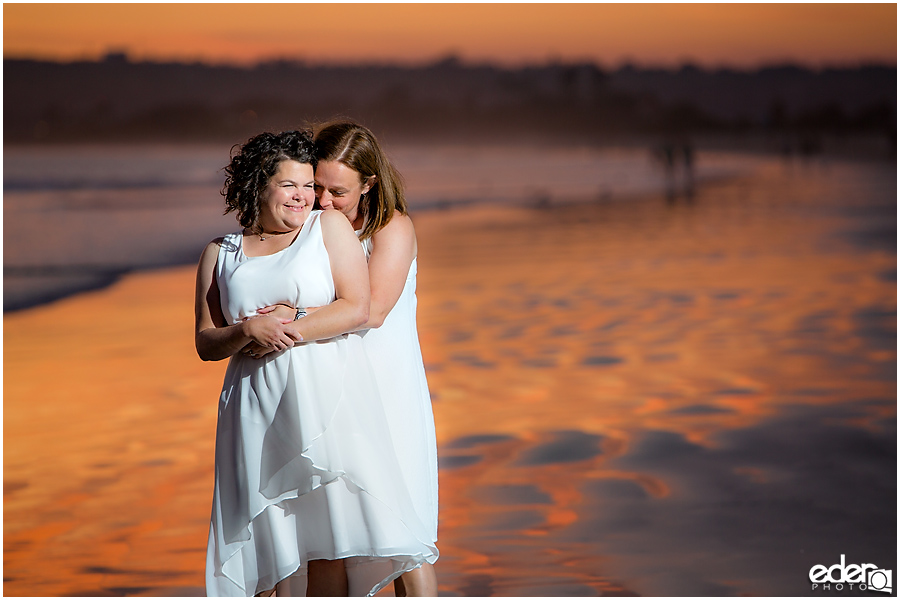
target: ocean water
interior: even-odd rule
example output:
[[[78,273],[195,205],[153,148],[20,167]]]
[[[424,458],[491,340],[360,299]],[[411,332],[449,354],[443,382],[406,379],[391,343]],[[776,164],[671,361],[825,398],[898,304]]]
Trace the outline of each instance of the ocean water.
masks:
[[[107,146],[11,147],[4,150],[3,176],[4,194],[4,311],[20,309],[108,284],[127,271],[196,262],[206,241],[237,228],[233,216],[222,216],[221,188],[230,148],[226,146],[117,145]],[[522,146],[398,146],[388,150],[406,182],[409,202],[414,212],[455,209],[484,204],[544,205],[573,202],[624,201],[645,194],[680,190],[684,187],[752,172],[768,160],[759,156],[698,152],[689,174],[683,166],[668,170],[650,149],[630,148],[611,149]]]

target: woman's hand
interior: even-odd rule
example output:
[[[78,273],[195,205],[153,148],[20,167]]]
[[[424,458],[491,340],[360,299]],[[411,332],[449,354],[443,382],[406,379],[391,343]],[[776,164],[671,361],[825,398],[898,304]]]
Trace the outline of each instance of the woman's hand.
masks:
[[[280,323],[285,324],[292,323],[295,319],[297,309],[289,304],[283,303],[263,307],[257,310],[257,315],[265,315],[274,317],[278,319]],[[241,349],[241,353],[247,356],[258,359],[276,351],[276,348],[265,346],[255,341],[252,341]],[[303,337],[292,328],[285,328],[289,336],[301,338],[295,342],[303,341]],[[307,314],[311,314],[323,307],[306,307]],[[246,317],[242,320],[246,321],[255,317]]]
[[[297,342],[302,342],[303,338],[294,330],[277,318],[267,315],[258,315],[244,320],[241,324],[243,333],[252,340],[251,344],[246,345],[242,351],[246,350],[253,342],[260,346],[260,350],[266,350],[265,354],[275,351],[282,351],[293,346]],[[256,353],[253,349],[246,354],[255,357]]]
[[[275,351],[275,349],[262,346],[255,342],[249,342],[241,351],[241,353],[252,358],[259,359]]]
[[[257,310],[257,314],[273,316],[285,323],[293,321],[296,315],[297,308],[285,303],[280,303],[261,308]]]
[[[266,315],[274,317],[283,325],[293,321],[293,317],[296,313],[296,309],[287,304],[277,304],[261,308],[257,312],[258,314],[252,317],[245,317],[242,321],[246,321],[260,315]],[[251,341],[241,349],[241,353],[247,356],[258,359],[278,350],[273,346],[265,346],[255,341]],[[296,332],[292,329],[285,329],[289,336]]]

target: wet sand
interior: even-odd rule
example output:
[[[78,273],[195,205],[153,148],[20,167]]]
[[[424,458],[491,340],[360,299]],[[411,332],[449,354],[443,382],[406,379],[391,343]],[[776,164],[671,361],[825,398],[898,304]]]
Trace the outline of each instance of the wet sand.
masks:
[[[870,562],[891,570],[896,564],[896,172],[891,166],[834,164],[771,165],[752,178],[705,186],[692,197],[650,197],[629,202],[463,209],[414,215],[420,242],[419,329],[433,398],[441,460],[440,589],[442,595],[809,595],[808,569],[817,564]],[[127,276],[110,288],[4,316],[4,593],[8,595],[202,595],[205,544],[211,495],[217,394],[225,363],[202,363],[194,354],[192,336],[193,266]]]

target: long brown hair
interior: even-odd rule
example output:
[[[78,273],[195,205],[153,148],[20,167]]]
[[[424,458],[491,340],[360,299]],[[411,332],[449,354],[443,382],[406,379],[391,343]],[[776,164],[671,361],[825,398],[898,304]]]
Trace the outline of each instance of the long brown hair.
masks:
[[[366,219],[359,239],[369,238],[386,225],[392,218],[395,210],[405,215],[409,213],[404,195],[402,177],[390,162],[371,131],[353,121],[331,121],[316,128],[315,140],[317,161],[336,161],[359,173],[362,184],[371,176],[375,175],[375,183],[360,200],[360,209]]]

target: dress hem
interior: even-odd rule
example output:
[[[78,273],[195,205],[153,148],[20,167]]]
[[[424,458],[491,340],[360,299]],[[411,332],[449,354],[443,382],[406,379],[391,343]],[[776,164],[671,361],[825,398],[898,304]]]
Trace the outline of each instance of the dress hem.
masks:
[[[369,496],[394,514],[415,539],[430,551],[429,553],[409,554],[362,554],[350,553],[345,556],[338,555],[331,557],[306,558],[288,575],[278,580],[282,581],[290,576],[311,560],[337,560],[355,557],[366,558],[423,557],[421,561],[417,560],[415,565],[405,570],[399,572],[382,581],[373,588],[368,595],[373,595],[382,589],[392,581],[404,573],[413,570],[426,562],[433,565],[439,557],[439,551],[434,542],[422,540],[411,531],[402,517],[394,513],[393,509],[367,490],[353,482],[344,472],[320,484],[306,492],[279,498],[276,502],[269,503],[254,515],[247,524],[246,529],[269,508],[282,502],[295,500],[327,486],[343,481]],[[246,588],[239,582],[227,575],[224,571],[225,566],[239,553],[244,546],[252,540],[252,531],[250,537],[242,542],[221,564],[220,568],[216,569],[215,576],[225,578],[246,592]],[[306,453],[299,455],[310,460],[314,468],[323,472],[331,472],[318,467]],[[253,595],[261,592],[256,590]]]

